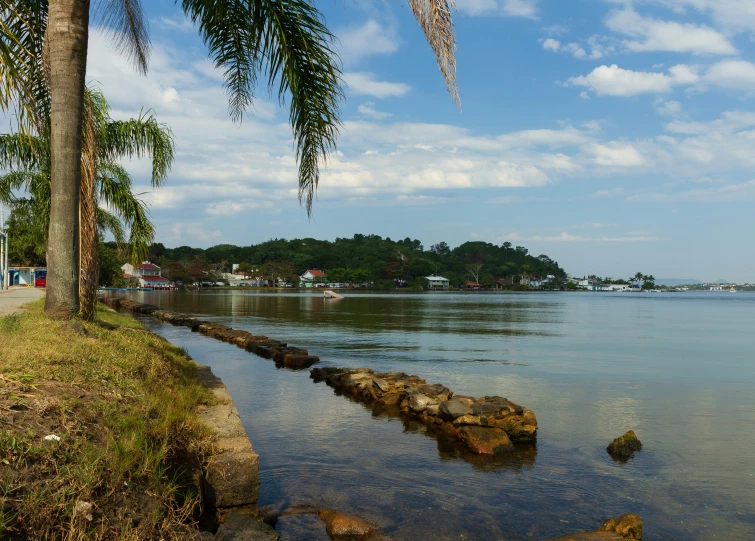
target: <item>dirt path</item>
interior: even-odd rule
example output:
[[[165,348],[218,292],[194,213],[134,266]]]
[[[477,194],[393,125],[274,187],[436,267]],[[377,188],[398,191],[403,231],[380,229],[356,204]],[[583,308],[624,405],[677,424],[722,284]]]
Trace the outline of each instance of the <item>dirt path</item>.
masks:
[[[45,293],[44,289],[38,288],[16,288],[5,291],[0,291],[0,316],[9,314],[15,311],[22,305],[43,297]]]

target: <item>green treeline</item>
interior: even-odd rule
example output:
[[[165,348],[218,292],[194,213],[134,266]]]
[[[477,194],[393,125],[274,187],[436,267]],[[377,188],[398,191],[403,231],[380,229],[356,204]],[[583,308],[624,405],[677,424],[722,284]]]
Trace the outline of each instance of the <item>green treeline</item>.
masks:
[[[483,242],[467,242],[453,249],[443,241],[426,250],[420,241],[411,239],[395,240],[374,235],[355,234],[353,238],[339,238],[332,242],[309,238],[288,240],[276,239],[249,246],[219,245],[204,249],[187,247],[167,248],[162,243],[152,244],[149,253],[150,260],[165,269],[207,269],[210,273],[229,272],[234,263],[257,269],[273,266],[290,269],[292,279],[310,269],[321,269],[328,273],[328,280],[337,281],[370,281],[379,287],[391,287],[398,282],[417,287],[424,285],[424,277],[434,274],[448,278],[453,286],[463,286],[469,279],[492,287],[496,278],[511,278],[523,275],[566,277],[566,272],[553,260],[546,255],[532,256],[523,246],[514,246],[508,242],[499,245]]]

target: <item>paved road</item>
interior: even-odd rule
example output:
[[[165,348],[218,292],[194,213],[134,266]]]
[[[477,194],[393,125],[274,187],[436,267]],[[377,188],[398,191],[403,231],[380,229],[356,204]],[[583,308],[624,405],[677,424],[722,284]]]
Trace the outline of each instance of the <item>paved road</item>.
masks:
[[[11,289],[7,291],[0,291],[0,315],[5,315],[14,312],[22,305],[45,296],[45,290],[41,288],[19,288],[17,289]]]

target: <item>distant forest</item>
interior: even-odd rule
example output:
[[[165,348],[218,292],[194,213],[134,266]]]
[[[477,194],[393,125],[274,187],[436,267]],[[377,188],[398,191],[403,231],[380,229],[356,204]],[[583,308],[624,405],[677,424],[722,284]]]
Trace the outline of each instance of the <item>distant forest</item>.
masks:
[[[424,277],[434,274],[448,278],[453,286],[462,286],[469,279],[491,287],[496,278],[510,278],[524,275],[565,277],[566,273],[557,263],[545,254],[535,256],[530,254],[527,248],[506,242],[500,245],[483,242],[467,242],[453,249],[444,241],[426,249],[419,240],[406,239],[394,240],[374,235],[355,234],[353,238],[339,238],[332,242],[309,238],[292,240],[276,239],[249,246],[219,245],[204,249],[187,247],[167,248],[159,242],[151,246],[149,259],[163,268],[163,274],[173,279],[191,279],[193,274],[230,272],[233,264],[241,264],[247,269],[275,268],[277,273],[284,268],[292,279],[310,269],[322,269],[331,281],[349,281],[350,276],[373,282],[379,287],[389,287],[397,283],[418,286],[424,285]]]

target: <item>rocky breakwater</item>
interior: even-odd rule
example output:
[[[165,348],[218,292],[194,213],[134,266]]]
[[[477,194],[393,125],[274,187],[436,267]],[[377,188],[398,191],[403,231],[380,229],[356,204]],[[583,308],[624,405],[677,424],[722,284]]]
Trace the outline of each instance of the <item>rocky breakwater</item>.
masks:
[[[225,325],[204,321],[187,315],[158,309],[159,307],[126,299],[110,297],[99,299],[106,305],[117,310],[125,310],[151,316],[162,321],[175,325],[188,327],[193,331],[226,342],[234,344],[239,347],[264,358],[275,360],[276,366],[294,369],[303,369],[308,368],[319,361],[319,357],[312,355],[305,349],[294,347],[282,342],[263,336],[256,336],[247,331],[234,329]]]
[[[324,382],[338,391],[349,394],[364,402],[370,402],[398,408],[401,413],[415,417],[441,430],[453,439],[459,440],[477,454],[492,455],[506,454],[514,450],[516,444],[531,444],[536,441],[537,421],[534,412],[499,396],[488,396],[479,398],[457,395],[441,384],[429,384],[418,376],[401,373],[376,373],[370,369],[315,368],[311,370],[311,376],[315,382]]]

